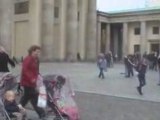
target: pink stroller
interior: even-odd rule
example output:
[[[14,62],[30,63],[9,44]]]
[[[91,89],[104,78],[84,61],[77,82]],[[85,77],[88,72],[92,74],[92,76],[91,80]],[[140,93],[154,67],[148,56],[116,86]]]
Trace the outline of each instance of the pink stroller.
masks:
[[[49,107],[53,110],[56,116],[57,117],[53,120],[79,120],[79,115],[78,108],[75,101],[73,96],[75,95],[74,91],[71,88],[69,79],[67,79],[64,77],[60,75],[47,75],[43,77],[43,81],[46,88],[47,94],[47,103]]]

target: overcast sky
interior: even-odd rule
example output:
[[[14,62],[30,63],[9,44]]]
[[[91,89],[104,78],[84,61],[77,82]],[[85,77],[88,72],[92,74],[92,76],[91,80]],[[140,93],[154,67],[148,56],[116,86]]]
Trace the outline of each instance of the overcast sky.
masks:
[[[106,12],[114,11],[125,10],[131,9],[144,8],[145,6],[145,0],[97,0],[97,10],[98,10]]]

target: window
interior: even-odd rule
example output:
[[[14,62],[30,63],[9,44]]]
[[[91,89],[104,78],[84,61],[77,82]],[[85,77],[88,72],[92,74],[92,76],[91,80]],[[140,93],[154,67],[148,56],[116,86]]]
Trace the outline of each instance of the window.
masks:
[[[29,12],[29,1],[25,1],[23,2],[19,2],[15,3],[15,9],[14,7],[15,13],[16,14],[24,14]]]
[[[151,52],[158,52],[159,50],[159,43],[155,43],[151,44]]]
[[[140,28],[135,28],[134,31],[135,36],[136,35],[140,35]]]
[[[134,53],[140,52],[140,45],[136,44],[138,45],[134,45]]]
[[[54,10],[54,16],[55,18],[59,18],[59,7],[55,7]]]
[[[153,34],[159,34],[159,27],[153,27]]]

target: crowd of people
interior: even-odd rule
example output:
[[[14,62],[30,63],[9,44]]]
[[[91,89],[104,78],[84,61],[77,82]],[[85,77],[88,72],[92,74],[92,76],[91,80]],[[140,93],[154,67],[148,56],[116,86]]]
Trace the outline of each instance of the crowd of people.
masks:
[[[137,76],[139,81],[139,85],[137,86],[137,90],[140,95],[144,95],[143,94],[142,88],[146,85],[146,73],[147,69],[158,71],[159,75],[159,78],[158,85],[160,85],[160,57],[157,52],[153,52],[148,54],[145,53],[142,55],[138,53],[132,55],[132,54],[125,56],[124,56],[125,76],[127,78],[133,77],[135,73]],[[97,65],[99,69],[99,73],[98,77],[102,79],[106,78],[104,72],[108,70],[106,69],[109,67],[113,67],[113,64],[115,60],[115,57],[113,57],[112,52],[110,52],[106,54],[100,53],[98,56],[97,61]]]
[[[153,52],[148,54],[144,53],[142,57],[141,56],[140,54],[129,55],[124,57],[125,73],[125,77],[129,77],[134,76],[134,71],[133,73],[134,69],[138,74],[139,86],[138,85],[137,89],[140,95],[143,95],[142,88],[142,87],[146,85],[146,80],[145,76],[147,69],[158,71],[159,77],[158,85],[160,85],[160,57],[159,53],[155,52]]]
[[[37,106],[38,96],[38,92],[36,88],[36,84],[38,79],[39,71],[39,57],[41,49],[39,46],[34,45],[29,48],[28,52],[28,56],[27,56],[23,59],[22,66],[21,77],[20,84],[24,89],[24,93],[20,100],[18,104],[16,103],[15,98],[15,94],[11,91],[6,91],[5,95],[5,99],[4,104],[5,102],[5,107],[10,116],[17,116],[17,120],[23,120],[24,116],[26,115],[25,108],[26,104],[30,101],[32,105],[41,120],[45,120],[46,116],[45,111],[41,108]],[[145,77],[148,65],[150,69],[155,70],[159,70],[159,76],[160,76],[160,56],[159,57],[157,53],[153,53],[149,54],[144,54],[141,58],[141,54],[128,55],[124,57],[125,75],[126,79],[127,78],[134,76],[134,71],[136,71],[138,75],[139,85],[137,86],[137,90],[140,95],[144,95],[143,94],[142,88],[146,85],[146,81]],[[104,72],[108,70],[109,67],[113,67],[113,64],[115,60],[116,62],[118,57],[117,55],[113,56],[111,51],[106,54],[100,53],[98,56],[97,61],[97,65],[99,69],[99,73],[98,77],[102,79],[106,78],[105,77]],[[11,59],[3,47],[0,47],[0,72],[9,72],[8,64],[9,64],[13,67],[15,67],[15,63],[18,63],[15,58]],[[159,82],[158,85],[160,85],[160,77],[159,78]]]

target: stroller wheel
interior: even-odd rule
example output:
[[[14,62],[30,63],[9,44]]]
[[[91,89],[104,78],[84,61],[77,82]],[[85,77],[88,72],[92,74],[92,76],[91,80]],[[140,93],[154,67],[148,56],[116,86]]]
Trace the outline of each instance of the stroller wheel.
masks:
[[[56,117],[52,120],[62,120],[60,117]]]
[[[61,117],[58,117],[58,116],[53,119],[54,120],[69,120],[69,117],[65,115]]]
[[[68,116],[67,115],[63,115],[63,120],[70,120]]]

